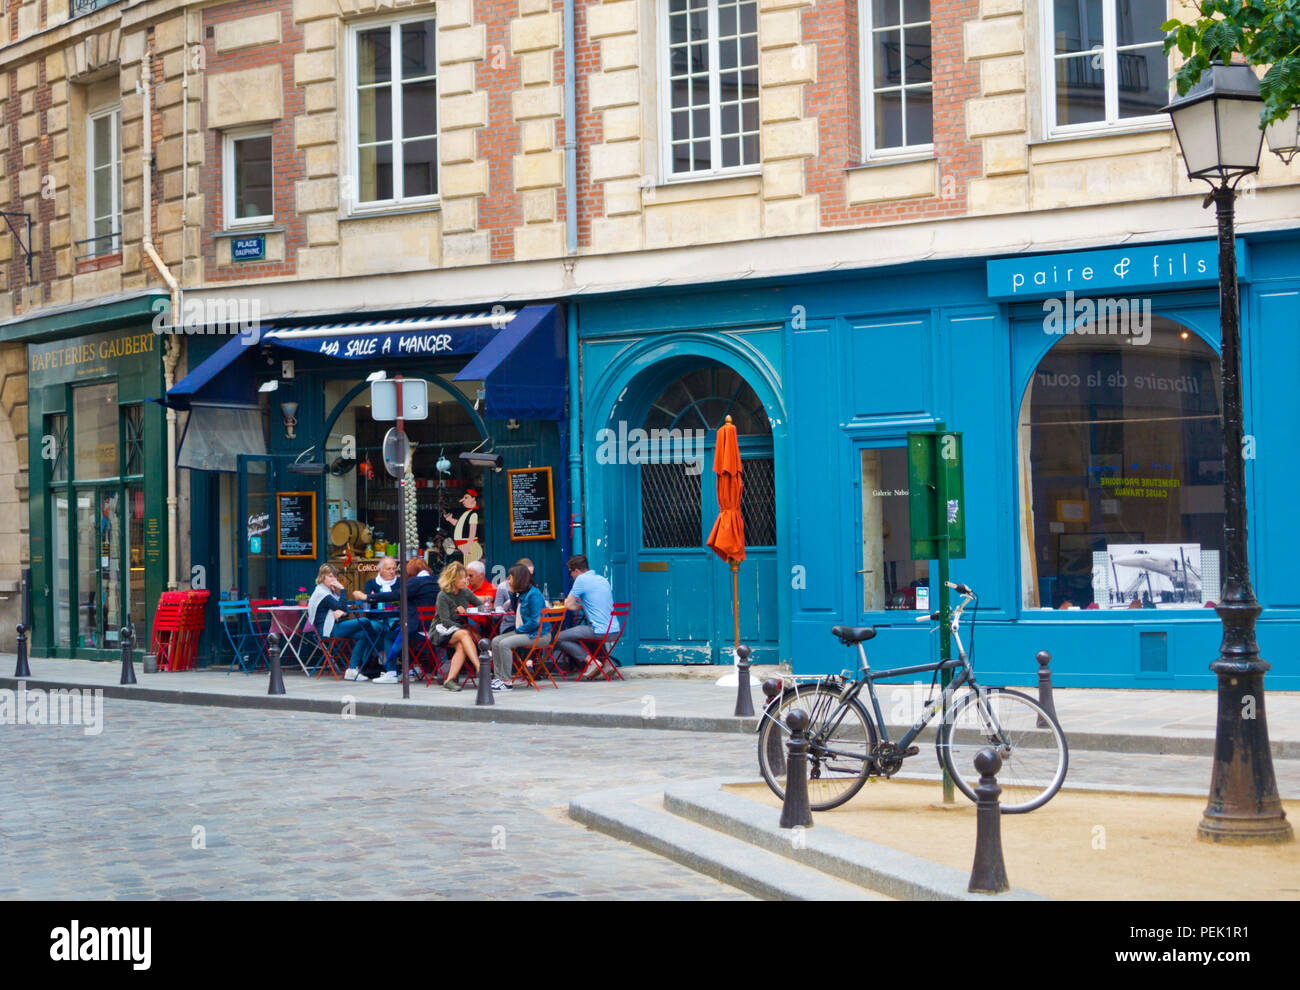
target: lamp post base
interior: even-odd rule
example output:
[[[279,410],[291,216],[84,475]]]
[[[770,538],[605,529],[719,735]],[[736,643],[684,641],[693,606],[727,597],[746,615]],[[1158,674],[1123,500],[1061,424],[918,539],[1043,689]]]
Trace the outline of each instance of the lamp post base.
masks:
[[[1264,702],[1263,671],[1240,669],[1250,665],[1221,660],[1214,665],[1218,678],[1218,714],[1214,760],[1209,801],[1197,830],[1198,838],[1204,841],[1227,844],[1275,844],[1294,841],[1293,830],[1280,803],[1269,744]]]

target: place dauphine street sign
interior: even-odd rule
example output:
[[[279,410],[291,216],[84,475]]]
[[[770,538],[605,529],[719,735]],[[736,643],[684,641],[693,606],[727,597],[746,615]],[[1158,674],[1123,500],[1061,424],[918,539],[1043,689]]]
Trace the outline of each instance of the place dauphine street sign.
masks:
[[[231,257],[233,262],[262,261],[266,256],[266,240],[265,235],[251,235],[249,236],[232,238],[231,249]]]

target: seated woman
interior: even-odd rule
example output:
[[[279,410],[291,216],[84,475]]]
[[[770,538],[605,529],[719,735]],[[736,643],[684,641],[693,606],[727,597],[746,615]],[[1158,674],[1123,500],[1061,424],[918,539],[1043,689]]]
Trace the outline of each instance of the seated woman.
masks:
[[[468,610],[478,608],[480,601],[468,588],[470,577],[463,563],[453,562],[445,567],[438,579],[440,591],[437,597],[438,622],[435,628],[440,636],[445,637],[438,641],[438,645],[453,645],[455,649],[443,688],[458,691],[463,688],[458,680],[458,676],[467,658],[477,672],[479,667],[477,646],[462,617]]]
[[[512,590],[508,579],[497,586],[493,604],[494,611],[506,613],[502,618],[498,628],[498,635],[514,630],[516,623],[516,612],[518,605],[518,596]],[[534,566],[531,560],[527,558],[520,558],[515,566],[524,565],[531,576],[534,571]]]
[[[352,649],[348,668],[344,675],[344,680],[370,680],[360,673],[360,666],[365,657],[366,649],[364,645],[371,646],[375,643],[378,633],[374,626],[365,619],[345,619],[347,605],[345,588],[332,564],[324,564],[319,569],[315,589],[308,603],[308,618],[322,639],[345,638],[352,640]]]
[[[513,651],[517,648],[527,648],[531,646],[538,632],[542,610],[545,606],[543,595],[533,584],[529,567],[519,563],[509,570],[507,583],[511,593],[518,603],[514,630],[498,634],[490,643],[495,677],[505,681],[513,680]],[[549,642],[549,636],[543,636],[541,643]]]

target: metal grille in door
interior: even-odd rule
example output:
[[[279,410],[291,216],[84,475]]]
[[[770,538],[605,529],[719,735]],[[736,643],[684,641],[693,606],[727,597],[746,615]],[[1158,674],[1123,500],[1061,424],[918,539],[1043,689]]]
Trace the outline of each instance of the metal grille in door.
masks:
[[[647,549],[698,547],[702,545],[701,498],[701,473],[689,474],[687,468],[693,466],[683,463],[670,464],[641,464],[642,546]]]

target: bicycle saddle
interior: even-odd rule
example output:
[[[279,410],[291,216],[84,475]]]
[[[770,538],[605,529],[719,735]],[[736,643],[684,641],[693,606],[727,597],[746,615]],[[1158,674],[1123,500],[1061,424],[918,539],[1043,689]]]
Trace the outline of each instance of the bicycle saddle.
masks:
[[[877,630],[872,627],[857,627],[837,625],[832,628],[831,632],[846,646],[867,641],[875,637]]]

